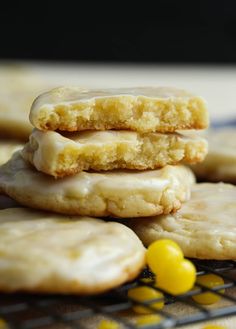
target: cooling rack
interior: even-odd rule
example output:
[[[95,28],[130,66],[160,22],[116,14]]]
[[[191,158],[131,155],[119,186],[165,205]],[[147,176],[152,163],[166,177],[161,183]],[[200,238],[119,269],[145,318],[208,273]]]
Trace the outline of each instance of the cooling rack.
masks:
[[[164,292],[165,306],[162,310],[155,310],[154,313],[159,315],[159,320],[155,323],[141,326],[137,324],[137,315],[132,314],[132,306],[135,304],[143,305],[153,311],[152,305],[158,301],[157,299],[142,303],[138,303],[127,297],[127,291],[131,288],[140,285],[154,286],[152,282],[147,282],[144,279],[152,275],[146,269],[138,279],[106,294],[88,297],[70,296],[21,295],[17,294],[12,295],[4,294],[0,294],[0,318],[6,322],[7,328],[14,329],[77,329],[96,328],[102,319],[112,320],[118,323],[120,328],[128,328],[132,329],[139,328],[153,329],[176,328],[186,325],[217,318],[236,314],[236,298],[232,292],[236,283],[236,262],[232,261],[223,262],[219,261],[194,261],[197,268],[197,275],[201,275],[212,273],[220,275],[224,280],[224,285],[218,286],[213,289],[208,289],[198,284],[191,292],[175,297]],[[212,307],[203,306],[194,302],[191,296],[199,294],[204,291],[211,291],[221,296],[221,301]],[[178,304],[184,304],[185,306],[181,308],[183,312],[176,312],[176,307],[171,307]],[[5,327],[0,324],[1,329]]]

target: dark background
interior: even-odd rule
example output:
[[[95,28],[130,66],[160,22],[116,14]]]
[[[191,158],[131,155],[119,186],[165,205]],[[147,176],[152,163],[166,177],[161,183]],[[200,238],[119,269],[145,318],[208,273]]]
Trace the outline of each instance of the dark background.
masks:
[[[236,1],[231,0],[219,1],[173,1],[155,1],[155,6],[145,2],[133,2],[133,8],[128,9],[128,3],[113,1],[106,7],[96,2],[86,2],[86,7],[79,2],[69,1],[58,4],[51,8],[47,7],[49,3],[37,2],[22,8],[22,2],[8,2],[9,8],[0,8],[0,59],[30,59],[41,60],[133,62],[166,63],[236,63]]]

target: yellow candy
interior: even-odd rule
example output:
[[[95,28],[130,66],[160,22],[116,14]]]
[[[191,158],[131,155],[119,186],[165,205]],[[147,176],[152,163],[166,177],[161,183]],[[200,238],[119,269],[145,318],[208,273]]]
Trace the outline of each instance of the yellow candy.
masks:
[[[197,277],[196,283],[198,283],[209,288],[211,288],[223,285],[224,284],[224,280],[219,276],[214,274],[208,274],[204,275]],[[200,304],[207,305],[213,304],[219,301],[221,297],[220,296],[210,292],[206,292],[196,295],[192,296],[192,299],[198,303]],[[225,290],[223,289],[219,291],[222,293],[224,293]]]
[[[208,325],[202,328],[203,329],[228,329],[226,327],[219,325]]]
[[[142,302],[149,301],[160,298],[163,298],[163,300],[150,304],[150,306],[156,310],[161,309],[164,307],[164,297],[162,293],[150,287],[144,286],[139,286],[141,287],[136,287],[129,290],[128,293],[128,297],[135,301]],[[133,309],[136,313],[143,314],[148,314],[152,313],[152,310],[147,307],[142,306],[138,305],[133,305]]]
[[[148,278],[141,278],[140,281],[144,283],[152,283],[153,281],[153,279],[151,278],[146,277]]]
[[[141,316],[136,320],[136,324],[139,326],[149,325],[156,324],[160,323],[161,319],[161,317],[159,315],[155,314],[151,314],[149,315],[145,315]]]
[[[119,328],[119,324],[117,322],[109,320],[102,320],[99,324],[97,329],[117,329]]]
[[[178,262],[183,260],[183,253],[179,246],[174,241],[166,239],[162,239],[154,242],[148,247],[146,255],[148,265],[154,274],[161,274],[166,271],[166,266],[168,266],[173,262]]]
[[[2,319],[0,319],[0,329],[8,329],[8,326],[6,322]]]
[[[177,295],[182,294],[192,289],[196,279],[196,270],[194,265],[188,260],[184,259],[185,260],[174,262],[176,263],[170,263],[166,268],[165,272],[158,275],[157,278],[157,287],[158,287],[174,295]]]

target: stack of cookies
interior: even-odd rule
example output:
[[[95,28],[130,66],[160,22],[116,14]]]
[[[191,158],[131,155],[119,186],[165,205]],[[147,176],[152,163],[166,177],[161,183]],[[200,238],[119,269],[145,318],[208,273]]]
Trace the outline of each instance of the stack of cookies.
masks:
[[[30,119],[35,128],[22,152],[15,155],[5,167],[4,178],[1,174],[1,186],[4,191],[23,205],[40,209],[75,215],[126,217],[147,217],[175,211],[181,207],[181,203],[189,198],[190,185],[195,181],[191,170],[178,163],[195,163],[203,160],[207,152],[207,143],[203,138],[176,132],[177,130],[206,128],[208,124],[208,116],[205,103],[200,97],[196,97],[181,90],[166,88],[146,88],[107,90],[88,90],[72,87],[55,89],[38,97],[31,108]]]
[[[171,88],[152,88],[89,90],[74,87],[55,89],[38,97],[31,107],[30,120],[35,128],[23,150],[16,152],[10,160],[0,168],[0,192],[5,193],[26,207],[39,209],[43,211],[29,209],[3,210],[0,214],[0,237],[2,227],[4,232],[0,241],[0,254],[9,260],[5,268],[0,270],[0,289],[14,291],[23,289],[33,291],[73,293],[92,293],[101,292],[134,278],[145,264],[145,249],[135,233],[125,226],[114,221],[104,222],[98,219],[78,216],[89,216],[112,217],[123,219],[145,217],[147,223],[152,220],[151,216],[164,215],[177,211],[190,197],[190,192],[195,179],[191,170],[182,164],[201,162],[207,153],[207,142],[202,138],[182,132],[186,130],[202,129],[208,127],[208,116],[205,103],[202,98],[194,96],[184,91]]]

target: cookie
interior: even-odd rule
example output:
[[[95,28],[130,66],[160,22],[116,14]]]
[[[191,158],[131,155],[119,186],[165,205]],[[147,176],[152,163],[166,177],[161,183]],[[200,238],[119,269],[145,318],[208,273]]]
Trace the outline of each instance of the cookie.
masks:
[[[43,94],[36,99],[31,107],[30,118],[31,123],[37,128],[41,130],[51,130],[72,131],[93,130],[124,129],[137,131],[142,133],[153,132],[173,132],[180,129],[202,129],[208,127],[208,114],[205,102],[201,97],[195,96],[183,90],[173,88],[157,87],[145,87],[133,88],[92,90],[75,87],[62,87],[54,89],[47,93]]]
[[[0,210],[0,290],[5,292],[26,291],[41,293],[86,294],[100,293],[117,286],[136,277],[144,265],[145,261],[145,249],[136,235],[128,228],[120,223],[106,222],[96,218],[66,216],[38,211],[24,208]]]
[[[214,129],[210,130],[206,133],[206,137],[209,142],[209,152],[205,159],[203,163],[195,165],[192,168],[196,174],[199,180],[205,180],[209,181],[216,182],[222,181],[236,184],[236,128],[225,128],[223,129]]]
[[[4,69],[0,66],[0,136],[6,138],[8,137],[15,138],[25,141],[27,140],[33,128],[29,121],[29,116],[30,108],[34,99],[41,93],[49,88],[45,82],[40,79],[38,75],[31,71],[20,67],[8,67]]]
[[[195,136],[191,137],[173,133],[167,134],[155,133],[141,134],[131,131],[94,131],[74,133],[70,133],[65,136],[53,131],[43,132],[35,129],[31,135],[29,143],[24,148],[22,155],[25,159],[35,166],[38,170],[56,177],[61,177],[76,173],[85,170],[94,170],[131,169],[143,170],[148,169],[155,169],[169,164],[172,165],[180,162],[191,163],[202,161],[207,153],[207,142],[202,138]]]
[[[9,91],[3,94],[0,90],[0,136],[5,138],[7,137],[16,138],[25,141],[27,140],[33,128],[28,119],[29,113],[29,109],[32,102],[37,93],[23,92],[19,92]]]
[[[18,150],[23,148],[23,144],[19,143],[21,142],[5,140],[0,140],[0,165],[1,165],[9,160],[14,152]]]
[[[193,185],[191,193],[191,199],[182,205],[181,209],[174,214],[163,216],[157,216],[152,218],[129,221],[131,227],[144,243],[147,246],[157,239],[171,239],[177,242],[183,250],[185,256],[194,258],[224,260],[236,260],[236,187],[232,185],[223,183],[201,183]]]
[[[182,166],[166,166],[161,169],[150,171],[111,171],[103,173],[84,172],[58,179],[37,171],[23,160],[19,153],[15,153],[9,162],[0,167],[0,191],[7,194],[21,204],[30,207],[62,213],[75,215],[106,216],[112,216],[124,218],[131,217],[149,216],[174,211],[180,208],[182,202],[186,201],[190,195],[190,188],[194,180],[194,176],[192,172],[189,168]]]

